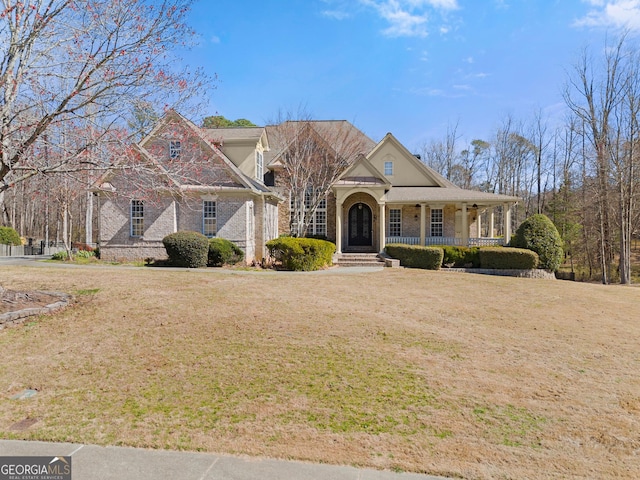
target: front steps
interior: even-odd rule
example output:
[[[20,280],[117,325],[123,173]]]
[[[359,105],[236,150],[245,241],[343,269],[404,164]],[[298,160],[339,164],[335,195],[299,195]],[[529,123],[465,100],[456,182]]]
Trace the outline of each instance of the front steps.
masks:
[[[384,267],[385,263],[384,259],[380,258],[377,253],[343,253],[334,257],[334,264],[341,267]]]

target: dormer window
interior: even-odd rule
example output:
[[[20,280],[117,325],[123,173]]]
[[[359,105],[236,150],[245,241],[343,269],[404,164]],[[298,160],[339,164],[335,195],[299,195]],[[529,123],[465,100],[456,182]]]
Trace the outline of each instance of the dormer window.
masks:
[[[176,140],[171,140],[169,143],[169,154],[170,158],[175,159],[179,158],[181,154],[181,142]]]

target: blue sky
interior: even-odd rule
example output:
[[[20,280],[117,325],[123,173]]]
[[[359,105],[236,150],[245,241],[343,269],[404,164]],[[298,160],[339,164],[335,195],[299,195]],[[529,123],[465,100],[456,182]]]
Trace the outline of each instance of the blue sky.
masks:
[[[208,74],[217,76],[216,89],[209,94],[209,112],[232,119],[245,118],[264,125],[281,111],[297,112],[302,104],[315,119],[348,119],[377,142],[389,131],[416,153],[425,142],[445,136],[448,127],[457,124],[462,143],[478,138],[487,140],[508,114],[526,122],[540,109],[552,124],[563,120],[562,88],[568,71],[586,44],[597,50],[603,47],[605,36],[614,37],[621,28],[640,29],[640,0],[214,0],[197,0],[190,15],[190,23],[199,35],[199,44],[182,57],[192,67],[203,67]]]

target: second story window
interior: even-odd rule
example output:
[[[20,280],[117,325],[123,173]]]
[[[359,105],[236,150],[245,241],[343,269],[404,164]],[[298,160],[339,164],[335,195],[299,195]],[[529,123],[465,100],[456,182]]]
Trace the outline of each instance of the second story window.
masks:
[[[263,153],[259,151],[256,151],[256,179],[260,181],[263,181],[264,173],[264,164]]]
[[[170,158],[175,159],[179,158],[181,154],[181,142],[177,140],[171,140],[169,143],[169,154]]]
[[[393,162],[391,161],[385,161],[384,164],[384,175],[387,176],[392,176],[393,174]]]

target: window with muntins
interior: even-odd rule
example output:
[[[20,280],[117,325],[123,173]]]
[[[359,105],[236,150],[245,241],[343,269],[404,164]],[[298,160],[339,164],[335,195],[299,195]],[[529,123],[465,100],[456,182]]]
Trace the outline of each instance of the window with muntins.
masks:
[[[264,164],[263,153],[259,151],[256,151],[256,179],[260,181],[263,181],[264,175]]]
[[[131,236],[134,237],[142,237],[144,233],[144,205],[143,201],[139,200],[132,200],[130,206],[130,214]]]
[[[217,206],[215,201],[203,201],[203,234],[210,238],[216,236],[217,232]]]
[[[169,155],[171,159],[179,158],[181,154],[181,142],[177,140],[171,140],[169,143]]]
[[[384,164],[384,175],[387,176],[392,176],[393,174],[393,162],[391,161],[385,161]]]
[[[443,209],[431,209],[431,237],[443,237]]]
[[[313,235],[326,236],[327,232],[327,205],[326,198],[321,200],[312,218],[310,220],[306,235]],[[311,191],[307,191],[305,194],[305,198],[304,203],[306,220],[309,219],[310,212],[312,200]],[[290,202],[290,212],[291,220],[293,220],[292,227],[292,232],[297,232],[298,230],[293,217],[295,200],[292,196]]]
[[[398,237],[402,235],[402,214],[401,209],[390,209],[389,214],[389,236]]]

